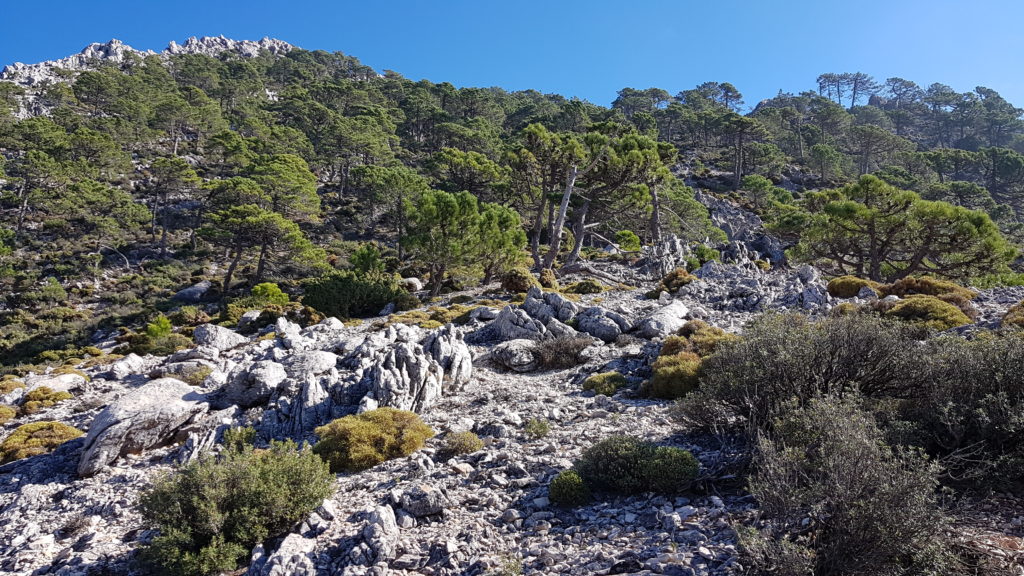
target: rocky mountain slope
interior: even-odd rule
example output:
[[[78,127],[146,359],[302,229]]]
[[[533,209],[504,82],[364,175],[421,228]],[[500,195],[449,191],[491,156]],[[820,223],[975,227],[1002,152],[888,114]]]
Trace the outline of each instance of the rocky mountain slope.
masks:
[[[641,398],[627,390],[610,397],[582,392],[579,382],[592,373],[617,370],[633,381],[644,379],[664,337],[692,318],[736,332],[756,314],[779,309],[822,315],[835,304],[814,268],[762,270],[746,256],[727,263],[710,262],[695,273],[699,279],[673,294],[647,300],[644,287],[586,296],[576,303],[557,293],[532,289],[524,303],[476,307],[468,325],[429,330],[369,321],[350,327],[332,318],[304,329],[283,319],[249,337],[212,324],[196,329],[196,347],[165,357],[129,356],[108,365],[83,367],[83,374],[32,375],[0,402],[17,405],[28,391],[43,386],[73,394],[73,398],[7,424],[6,431],[30,421],[58,420],[89,432],[49,453],[0,466],[0,570],[15,574],[126,574],[134,571],[133,552],[154,535],[142,524],[133,502],[155,477],[211,448],[228,425],[254,425],[262,438],[312,439],[312,428],[352,411],[386,405],[415,410],[438,432],[474,431],[486,442],[482,450],[449,459],[434,438],[426,449],[360,473],[338,475],[335,494],[283,539],[253,550],[249,574],[485,574],[520,567],[526,574],[741,574],[734,524],[756,513],[756,502],[735,483],[728,469],[736,451],[722,440],[686,435],[668,416],[669,402]],[[702,477],[693,490],[675,497],[648,495],[605,499],[572,510],[552,505],[547,493],[548,481],[595,441],[621,432],[690,449],[702,464]],[[566,334],[592,337],[579,365],[568,369],[540,370],[530,354],[547,339]],[[982,295],[984,324],[1024,294],[1006,290]],[[540,437],[528,435],[523,426],[535,418],[550,423],[550,433]],[[604,273],[639,276],[640,265],[607,264]],[[195,387],[182,382],[195,373],[206,374]],[[747,245],[737,240],[736,250],[750,252]]]

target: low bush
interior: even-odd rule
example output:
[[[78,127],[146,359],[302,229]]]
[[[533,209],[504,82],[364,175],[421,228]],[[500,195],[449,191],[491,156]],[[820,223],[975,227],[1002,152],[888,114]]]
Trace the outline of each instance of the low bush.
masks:
[[[1000,325],[1005,328],[1024,328],[1024,301],[1009,308],[1003,317]]]
[[[771,435],[758,441],[754,475],[750,478],[750,489],[769,520],[764,537],[777,541],[793,540],[810,550],[813,558],[814,574],[930,574],[947,573],[942,537],[945,524],[935,501],[938,467],[915,452],[890,449],[872,416],[858,407],[853,399],[823,398],[813,399],[807,405],[779,415]]]
[[[679,335],[685,337],[689,342],[691,350],[702,357],[710,356],[724,343],[735,341],[740,337],[729,333],[720,328],[712,326],[700,320],[693,320],[686,323],[679,331]]]
[[[674,294],[681,288],[698,279],[683,268],[676,268],[663,277],[655,288],[645,295],[649,298],[658,298],[662,292],[666,292],[670,294]]]
[[[639,252],[641,249],[641,241],[635,232],[628,230],[621,230],[616,233],[614,239],[620,250],[628,252]]]
[[[45,408],[51,407],[60,402],[72,398],[71,394],[65,391],[55,391],[46,386],[40,386],[26,393],[20,411],[22,415],[26,415],[33,414]]]
[[[660,355],[652,365],[652,375],[644,389],[645,394],[656,398],[669,399],[676,399],[681,398],[696,389],[699,383],[702,360],[697,354],[690,352],[680,352],[672,355]]]
[[[484,446],[484,442],[474,433],[470,431],[464,431],[460,432],[451,432],[445,435],[443,447],[440,452],[447,457],[469,454],[481,450]]]
[[[536,440],[547,436],[550,432],[550,424],[546,419],[536,418],[531,418],[525,425],[523,429],[524,434],[530,439]]]
[[[44,421],[24,424],[15,429],[0,445],[0,464],[51,452],[58,446],[66,442],[82,436],[83,432],[75,428],[59,422]]]
[[[211,318],[205,311],[195,306],[183,306],[169,316],[169,318],[174,325],[183,326],[196,326],[210,322]]]
[[[394,275],[372,272],[363,275],[348,271],[339,271],[327,276],[309,280],[304,283],[304,294],[301,301],[324,315],[341,318],[374,316],[405,292],[399,285],[399,279]]]
[[[159,567],[159,572],[176,576],[209,575],[234,570],[247,559],[254,545],[285,532],[319,505],[330,495],[334,478],[323,461],[308,450],[298,450],[293,442],[273,441],[268,450],[255,450],[250,445],[227,450],[218,458],[207,456],[180,468],[174,474],[157,480],[152,488],[142,494],[138,506],[148,525],[159,529],[159,534],[142,553],[143,560]]]
[[[693,256],[697,258],[701,266],[710,261],[716,261],[721,259],[721,252],[703,244],[698,244],[693,249]]]
[[[951,282],[930,277],[907,277],[881,287],[881,295],[886,296],[893,295],[901,297],[912,295],[939,296],[946,294],[957,294],[969,300],[976,298],[978,293]]]
[[[0,425],[6,424],[15,418],[17,414],[17,410],[14,407],[6,405],[0,405]]]
[[[2,380],[0,380],[0,395],[5,395],[17,389],[26,387],[23,382],[14,378],[13,376],[8,375]]]
[[[588,278],[571,284],[562,289],[562,293],[573,294],[598,294],[604,292],[607,288],[605,285],[593,279]]]
[[[352,472],[364,470],[390,459],[405,456],[422,448],[426,440],[434,435],[434,431],[412,412],[385,407],[341,418],[314,430],[320,439],[312,450],[329,463],[332,472]]]
[[[457,304],[453,304],[447,307],[432,306],[425,310],[412,310],[389,316],[387,324],[401,323],[426,329],[435,329],[450,323],[461,325],[467,323],[470,319],[469,313],[479,306]]]
[[[858,295],[861,289],[865,287],[869,287],[877,293],[881,293],[882,284],[871,280],[848,275],[835,278],[828,282],[827,289],[830,295],[837,298],[852,298]]]
[[[559,290],[559,284],[555,273],[550,269],[544,269],[540,272],[539,281],[541,286],[546,289]]]
[[[673,493],[687,489],[696,477],[699,469],[699,463],[689,452],[675,447],[661,446],[630,436],[612,436],[587,449],[574,464],[574,469],[591,489],[613,492],[629,495],[645,492]]]
[[[971,319],[957,306],[933,296],[911,295],[897,302],[885,312],[885,316],[919,324],[930,329],[941,331],[972,323]]]
[[[627,381],[624,375],[614,371],[591,375],[583,382],[582,386],[583,390],[592,390],[597,394],[608,396],[612,396],[620,388],[627,385]]]
[[[584,504],[591,499],[591,494],[589,488],[580,476],[575,470],[566,470],[561,472],[550,481],[549,488],[549,497],[550,501],[556,504],[567,506],[572,506]]]
[[[585,336],[562,336],[547,340],[540,341],[535,349],[539,364],[543,369],[561,369],[574,367],[581,364],[581,352],[594,342],[592,338]]]
[[[276,283],[264,282],[255,286],[250,290],[253,297],[268,304],[283,306],[289,303],[289,296],[283,292]]]
[[[525,268],[519,267],[508,270],[501,278],[501,289],[514,294],[527,292],[532,286],[540,286],[539,282],[530,271]]]
[[[193,343],[190,338],[182,334],[172,333],[155,338],[145,333],[131,336],[128,341],[130,351],[140,355],[151,354],[157,356],[165,356],[180,350],[192,347]]]

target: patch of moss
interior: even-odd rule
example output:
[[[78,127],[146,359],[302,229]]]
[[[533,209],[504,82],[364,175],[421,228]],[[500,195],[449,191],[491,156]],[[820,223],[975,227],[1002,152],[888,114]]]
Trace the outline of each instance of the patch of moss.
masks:
[[[828,282],[827,288],[830,295],[837,298],[852,298],[856,296],[862,288],[866,286],[872,289],[877,293],[881,293],[882,284],[868,279],[865,279],[850,275],[835,278]]]
[[[540,286],[540,282],[533,275],[528,269],[520,267],[511,269],[502,276],[501,281],[501,288],[507,292],[514,293],[527,292],[531,287]]]
[[[933,296],[919,295],[911,295],[901,300],[885,312],[885,316],[919,324],[931,329],[942,331],[972,323],[970,318],[956,306]]]
[[[51,407],[60,402],[73,398],[70,393],[63,391],[55,391],[46,386],[41,386],[28,392],[25,396],[20,411],[22,415],[26,415],[35,413],[44,408]]]
[[[588,278],[571,284],[565,287],[561,292],[568,294],[596,294],[601,293],[609,288],[596,280]]]
[[[901,279],[888,285],[881,287],[881,295],[886,296],[892,295],[903,297],[910,295],[938,296],[948,294],[957,294],[968,300],[972,300],[978,296],[977,292],[948,281],[926,276],[924,277],[909,277]]]
[[[6,424],[15,418],[17,414],[16,408],[6,405],[0,405],[0,425]]]
[[[4,463],[50,452],[61,444],[82,436],[83,432],[75,428],[59,422],[44,422],[27,423],[14,430],[0,445],[0,463]]]
[[[699,381],[699,374],[702,362],[701,357],[692,352],[681,352],[673,355],[660,355],[652,365],[652,375],[644,390],[649,396],[665,399],[675,399],[680,398],[697,388]]]
[[[673,294],[681,288],[698,279],[683,268],[676,268],[663,277],[657,286],[645,295],[652,299],[658,298],[662,292]]]
[[[0,382],[0,395],[7,394],[17,389],[26,387],[23,382],[12,377],[10,378],[5,377],[5,379]]]
[[[469,315],[478,305],[453,304],[447,307],[432,306],[424,310],[413,310],[389,316],[386,325],[399,323],[426,329],[435,329],[450,323],[458,325],[466,324],[470,319]]]

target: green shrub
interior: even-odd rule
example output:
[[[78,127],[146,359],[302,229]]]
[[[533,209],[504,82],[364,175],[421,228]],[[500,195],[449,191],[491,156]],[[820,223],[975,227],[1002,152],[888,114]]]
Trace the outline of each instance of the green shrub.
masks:
[[[209,315],[203,310],[195,306],[187,305],[189,306],[183,306],[169,316],[169,318],[174,325],[183,326],[197,326],[205,323],[209,323],[211,319]]]
[[[308,450],[297,450],[294,443],[273,441],[268,450],[255,450],[250,447],[225,452],[218,458],[207,456],[180,468],[174,474],[157,480],[152,488],[142,494],[138,506],[148,525],[159,529],[160,533],[142,553],[143,559],[159,567],[161,573],[178,576],[207,575],[234,570],[245,561],[256,544],[285,532],[319,505],[330,495],[334,478],[323,461]]]
[[[699,469],[699,463],[689,452],[675,447],[659,446],[631,436],[612,436],[587,449],[575,463],[574,468],[587,485],[594,489],[632,495],[650,491],[664,493],[672,493],[687,489],[696,477]]]
[[[209,375],[214,371],[210,366],[201,366],[195,369],[175,376],[184,382],[192,386],[201,386]]]
[[[583,390],[592,390],[597,394],[608,396],[614,395],[617,390],[627,384],[626,377],[616,371],[590,375],[582,384]]]
[[[165,316],[161,314],[152,322],[148,324],[145,329],[145,333],[148,338],[155,341],[172,333],[172,325],[170,320]]]
[[[767,517],[768,535],[777,541],[797,535],[813,549],[814,574],[943,574],[953,567],[944,565],[943,534],[946,524],[936,505],[937,467],[914,451],[893,450],[885,444],[885,436],[871,415],[858,408],[855,401],[825,397],[811,400],[806,406],[783,413],[776,420],[772,436],[760,438],[750,489]]]
[[[721,256],[720,252],[703,244],[700,244],[693,248],[693,254],[699,261],[701,266],[710,261],[715,260],[720,260]]]
[[[645,392],[652,397],[666,399],[680,399],[698,387],[702,360],[697,354],[690,352],[681,352],[673,355],[660,355],[652,365],[652,375],[645,388]]]
[[[616,232],[614,240],[621,250],[628,252],[639,252],[641,249],[641,242],[637,234],[630,230],[624,230]]]
[[[501,286],[502,290],[513,293],[527,292],[532,286],[540,286],[539,282],[530,271],[525,268],[519,267],[508,270],[501,278]]]
[[[559,291],[559,284],[555,273],[550,269],[543,269],[540,273],[539,279],[540,285],[544,288]]]
[[[51,422],[45,421],[25,424],[18,427],[0,444],[0,464],[50,452],[61,444],[82,436],[83,432],[75,428],[59,422]]]
[[[835,278],[829,281],[827,288],[830,295],[837,298],[852,298],[856,296],[862,288],[866,286],[872,289],[877,293],[881,293],[882,284],[868,279],[859,278],[859,277],[848,275]]]
[[[0,425],[6,424],[15,418],[17,414],[16,408],[6,405],[0,405]]]
[[[951,282],[930,277],[907,277],[880,288],[883,296],[895,295],[901,297],[912,295],[939,296],[945,294],[957,294],[969,300],[976,298],[978,294],[972,290],[963,287]]]
[[[571,284],[564,288],[562,292],[570,294],[596,294],[601,293],[607,289],[607,287],[601,283],[593,279],[588,278]]]
[[[44,408],[51,407],[60,402],[73,398],[70,393],[63,391],[55,391],[46,386],[40,386],[26,393],[20,411],[22,415],[26,415],[33,414]]]
[[[385,264],[380,250],[375,243],[362,243],[349,257],[349,262],[353,270],[359,274],[376,273],[383,273],[385,269]]]
[[[301,301],[324,315],[340,318],[363,317],[375,315],[405,291],[399,286],[397,278],[393,275],[378,273],[370,273],[362,275],[349,271],[340,271],[327,276],[310,280],[304,284],[304,295]]]
[[[235,452],[242,452],[248,447],[253,447],[257,436],[256,430],[251,427],[234,427],[225,429],[222,442],[226,449]]]
[[[663,291],[673,295],[681,288],[698,279],[682,268],[676,268],[663,277],[657,286],[651,291],[647,293],[647,298],[657,298]]]
[[[423,304],[418,297],[406,291],[403,291],[398,294],[393,301],[395,305],[395,310],[398,312],[409,311],[419,307]]]
[[[581,363],[581,352],[595,341],[588,336],[561,336],[548,340],[540,341],[536,347],[535,352],[540,366],[545,369],[561,369],[574,367]]]
[[[546,419],[536,418],[532,418],[524,426],[523,430],[527,437],[533,440],[537,440],[546,436],[550,433],[550,424]]]
[[[770,262],[766,260],[758,259],[753,262],[760,270],[765,271],[769,271],[772,267]]]
[[[919,324],[928,328],[941,331],[972,323],[971,319],[961,310],[956,306],[933,296],[913,295],[905,298],[896,303],[884,314],[888,317]]]
[[[258,284],[251,289],[251,295],[255,298],[268,304],[283,306],[289,303],[289,296],[282,291],[276,283],[267,282]]]
[[[688,322],[679,330],[679,334],[689,341],[691,349],[701,357],[706,357],[711,355],[724,343],[735,341],[740,337],[730,334],[719,328],[710,325],[700,320],[693,320]]]
[[[314,452],[326,460],[334,472],[351,472],[364,470],[390,459],[405,456],[423,447],[425,440],[433,436],[434,431],[412,412],[385,407],[341,418],[314,430],[320,440],[313,448]]]
[[[192,347],[193,343],[191,339],[183,334],[175,333],[171,333],[155,339],[146,334],[138,334],[129,338],[129,347],[130,351],[140,355],[152,354],[158,356],[165,356],[180,350]]]
[[[473,453],[482,449],[484,445],[483,441],[474,433],[470,431],[464,431],[460,432],[451,432],[447,434],[444,439],[444,444],[442,448],[441,453],[449,457]]]
[[[1001,326],[1007,328],[1024,328],[1024,301],[1009,308],[1003,317],[1001,322]]]
[[[574,470],[564,470],[552,479],[549,485],[549,497],[550,501],[556,504],[567,506],[572,506],[584,504],[591,499],[591,494],[589,489],[578,473]]]

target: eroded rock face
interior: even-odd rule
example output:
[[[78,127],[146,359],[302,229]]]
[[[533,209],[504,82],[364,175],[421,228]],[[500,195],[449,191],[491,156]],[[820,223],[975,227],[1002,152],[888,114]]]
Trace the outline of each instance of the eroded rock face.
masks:
[[[582,311],[576,318],[576,325],[577,329],[605,342],[613,342],[622,334],[632,329],[632,323],[622,315],[598,306],[592,306]]]
[[[90,476],[122,456],[171,442],[179,429],[195,416],[207,410],[206,398],[184,382],[171,378],[161,378],[150,382],[126,394],[108,406],[96,416],[89,428],[78,469],[79,476]]]
[[[276,550],[268,556],[264,553],[262,545],[259,545],[246,574],[248,576],[315,576],[317,572],[312,553],[316,546],[316,540],[294,533],[287,535]]]

